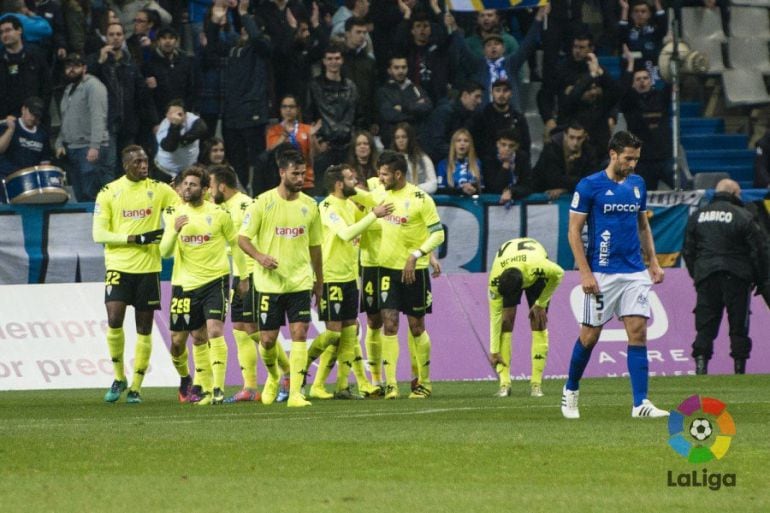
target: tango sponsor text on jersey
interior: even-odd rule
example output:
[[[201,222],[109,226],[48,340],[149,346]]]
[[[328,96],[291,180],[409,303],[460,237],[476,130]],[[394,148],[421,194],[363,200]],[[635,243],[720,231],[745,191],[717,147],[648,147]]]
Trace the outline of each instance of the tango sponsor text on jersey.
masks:
[[[247,208],[239,234],[252,240],[258,251],[271,256],[278,261],[277,269],[269,270],[258,264],[254,265],[254,279],[260,292],[277,293],[287,293],[311,290],[314,282],[309,250],[309,246],[322,246],[321,231],[318,207],[314,199],[301,192],[295,200],[287,200],[281,197],[275,188],[263,193]]]
[[[620,183],[613,181],[607,176],[606,171],[602,170],[581,180],[575,190],[570,207],[573,212],[587,214],[587,225],[588,243],[586,253],[587,259],[592,271],[607,273],[631,273],[640,271],[645,269],[641,253],[641,247],[638,231],[638,216],[640,212],[646,212],[646,189],[644,181],[640,176],[632,174]]]
[[[150,179],[134,182],[124,176],[104,186],[97,196],[94,208],[94,218],[105,223],[108,231],[129,235],[137,235],[160,228],[163,209],[178,202],[178,196],[169,185]],[[105,244],[105,269],[134,273],[160,272],[161,268],[160,252],[157,244],[144,245],[128,244]]]

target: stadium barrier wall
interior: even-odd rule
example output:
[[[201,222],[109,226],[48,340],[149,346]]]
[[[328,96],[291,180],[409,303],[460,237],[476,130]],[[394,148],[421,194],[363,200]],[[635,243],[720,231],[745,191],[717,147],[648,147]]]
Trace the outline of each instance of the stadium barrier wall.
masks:
[[[106,320],[103,303],[103,283],[95,283],[0,286],[0,390],[83,388],[105,388],[112,381],[112,368],[105,341]],[[487,275],[483,273],[443,275],[433,281],[433,312],[425,321],[433,343],[432,376],[434,380],[488,380],[496,378],[487,361],[488,337]],[[692,374],[694,367],[689,347],[695,336],[693,313],[695,294],[691,280],[684,269],[668,269],[663,284],[654,286],[650,299],[652,314],[648,329],[650,370],[653,375],[666,376]],[[582,312],[582,293],[577,272],[569,271],[554,296],[549,311],[550,348],[545,374],[546,378],[565,378],[578,328],[578,319]],[[177,386],[178,379],[167,350],[171,339],[168,331],[170,283],[162,284],[163,309],[157,313],[150,370],[145,381],[145,386]],[[626,375],[626,338],[621,323],[614,319],[607,326],[586,371],[587,378]],[[751,333],[756,343],[746,369],[750,373],[770,373],[770,346],[766,342],[770,313],[760,297],[754,296],[752,302]],[[530,331],[524,302],[514,325],[512,373],[515,379],[527,379],[530,371]],[[708,368],[712,374],[731,374],[732,370],[726,320],[715,343],[715,354]],[[235,345],[228,322],[226,334],[229,350],[227,382],[230,386],[242,384]],[[406,336],[406,321],[402,318],[400,334],[401,350],[398,373],[401,382],[411,379]],[[129,310],[125,323],[127,375],[131,372],[135,336],[133,316]],[[308,337],[311,341],[323,327],[313,311],[313,322]],[[284,327],[280,341],[288,351],[291,347]],[[259,363],[259,381],[263,382],[267,372]],[[359,320],[365,326],[363,315]]]
[[[104,276],[103,249],[91,239],[91,220],[94,203],[69,203],[58,206],[0,206],[0,284],[89,282],[102,280]],[[507,209],[497,204],[497,195],[482,195],[478,200],[465,197],[436,196],[439,213],[446,230],[446,242],[438,252],[446,273],[483,272],[501,244],[512,237],[529,236],[540,241],[553,259],[566,269],[573,269],[573,261],[567,240],[567,229],[570,197],[563,197],[550,202],[544,194],[535,194]],[[688,213],[708,194],[702,191],[648,193],[650,218],[657,249],[665,266],[677,266]],[[744,198],[749,200],[762,198],[767,190],[744,191]],[[171,263],[165,260],[161,279],[169,279]]]

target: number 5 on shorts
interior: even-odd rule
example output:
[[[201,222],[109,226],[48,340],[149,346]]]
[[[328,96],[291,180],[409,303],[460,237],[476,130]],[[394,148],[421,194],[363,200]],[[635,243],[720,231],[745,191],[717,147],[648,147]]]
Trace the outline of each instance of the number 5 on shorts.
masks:
[[[266,295],[265,295],[261,297],[260,306],[260,311],[263,312],[268,312],[269,310],[269,304],[270,296]]]

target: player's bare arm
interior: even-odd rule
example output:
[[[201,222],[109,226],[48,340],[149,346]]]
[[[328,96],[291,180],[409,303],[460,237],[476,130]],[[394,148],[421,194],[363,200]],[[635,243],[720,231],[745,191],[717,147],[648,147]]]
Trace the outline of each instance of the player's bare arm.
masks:
[[[662,282],[664,278],[664,271],[660,265],[657,258],[651,230],[646,212],[640,212],[638,216],[638,221],[639,237],[643,255],[649,263],[648,271],[650,275],[652,282],[656,284]]]
[[[568,240],[574,257],[575,263],[580,273],[582,290],[588,294],[599,294],[600,292],[598,284],[591,270],[586,257],[582,239],[582,231],[588,215],[571,211],[569,215]]]

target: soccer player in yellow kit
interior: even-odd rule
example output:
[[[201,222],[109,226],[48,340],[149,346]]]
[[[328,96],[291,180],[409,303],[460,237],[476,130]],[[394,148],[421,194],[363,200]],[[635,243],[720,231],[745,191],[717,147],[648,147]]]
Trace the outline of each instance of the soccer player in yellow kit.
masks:
[[[239,236],[239,243],[244,252],[255,260],[253,279],[256,286],[254,306],[260,331],[260,352],[268,374],[262,393],[262,404],[270,404],[275,401],[280,378],[276,364],[277,355],[276,342],[280,328],[288,317],[292,346],[290,354],[290,390],[287,407],[302,407],[311,405],[300,393],[306,369],[307,350],[306,339],[310,318],[311,292],[319,302],[323,289],[322,248],[321,226],[317,204],[313,198],[302,193],[305,170],[305,159],[297,150],[288,150],[278,155],[278,164],[281,181],[277,187],[261,194],[247,210]]]
[[[530,394],[534,397],[542,397],[542,377],[547,358],[549,343],[547,327],[547,310],[550,299],[563,278],[564,272],[560,266],[548,259],[547,252],[539,242],[530,238],[516,238],[503,243],[499,249],[490,269],[488,291],[490,319],[490,360],[499,377],[500,389],[495,395],[499,397],[507,397],[511,395],[511,377],[510,373],[512,334],[517,308],[520,301],[522,292],[525,292],[530,309],[528,315],[532,332],[531,356],[532,360],[532,373],[530,383]]]
[[[424,316],[432,311],[432,298],[430,286],[429,254],[444,241],[444,233],[434,201],[429,195],[407,181],[407,163],[403,155],[393,151],[384,151],[380,156],[377,163],[380,181],[386,192],[384,202],[393,204],[395,210],[381,219],[382,235],[379,253],[381,309],[384,325],[382,338],[382,350],[383,364],[386,377],[386,399],[396,399],[399,395],[396,373],[399,351],[398,332],[400,311],[406,314],[410,331],[414,339],[415,352],[420,380],[408,397],[413,398],[428,398],[432,393],[430,374],[431,340],[425,328]]]
[[[137,336],[135,352],[133,380],[127,396],[127,403],[141,403],[140,390],[150,358],[152,346],[151,334],[154,311],[160,308],[160,281],[161,259],[157,243],[164,231],[160,228],[162,210],[177,201],[177,195],[169,185],[148,178],[148,158],[141,146],[131,145],[122,150],[122,159],[125,175],[103,187],[95,201],[92,232],[94,241],[104,245],[106,274],[105,283],[105,303],[108,319],[107,342],[114,371],[114,381],[103,399],[108,402],[116,402],[127,387],[124,365],[125,338],[123,328],[127,305],[134,305]]]
[[[233,247],[238,243],[237,231],[228,212],[223,208],[203,200],[204,176],[203,171],[193,166],[183,172],[182,185],[182,205],[174,209],[174,223],[166,225],[160,247],[163,257],[174,255],[174,265],[179,286],[175,287],[170,307],[172,344],[171,350],[172,358],[177,358],[185,352],[187,336],[192,333],[194,346],[193,359],[203,392],[196,402],[200,405],[221,404],[224,400],[224,388],[227,360],[227,347],[223,332],[229,289],[230,264],[226,252],[226,245]],[[248,284],[244,255],[233,251],[233,262],[238,276]]]
[[[357,331],[357,318],[359,299],[357,279],[358,275],[358,238],[378,219],[390,213],[394,207],[388,204],[375,205],[367,214],[347,199],[356,195],[357,178],[350,166],[342,164],[329,167],[324,176],[324,182],[329,195],[320,204],[323,239],[322,250],[324,264],[324,277],[323,294],[319,309],[319,317],[326,325],[325,335],[327,346],[325,353],[329,353],[328,361],[321,365],[309,393],[310,398],[328,399],[334,397],[323,388],[335,359],[339,364],[338,374],[346,377],[353,368],[361,392],[368,395],[378,390],[371,385],[366,377],[362,364],[355,369],[353,363],[356,356],[356,347],[360,348]],[[338,380],[338,388],[334,398],[351,398],[345,380]],[[344,389],[339,388],[344,384]]]

